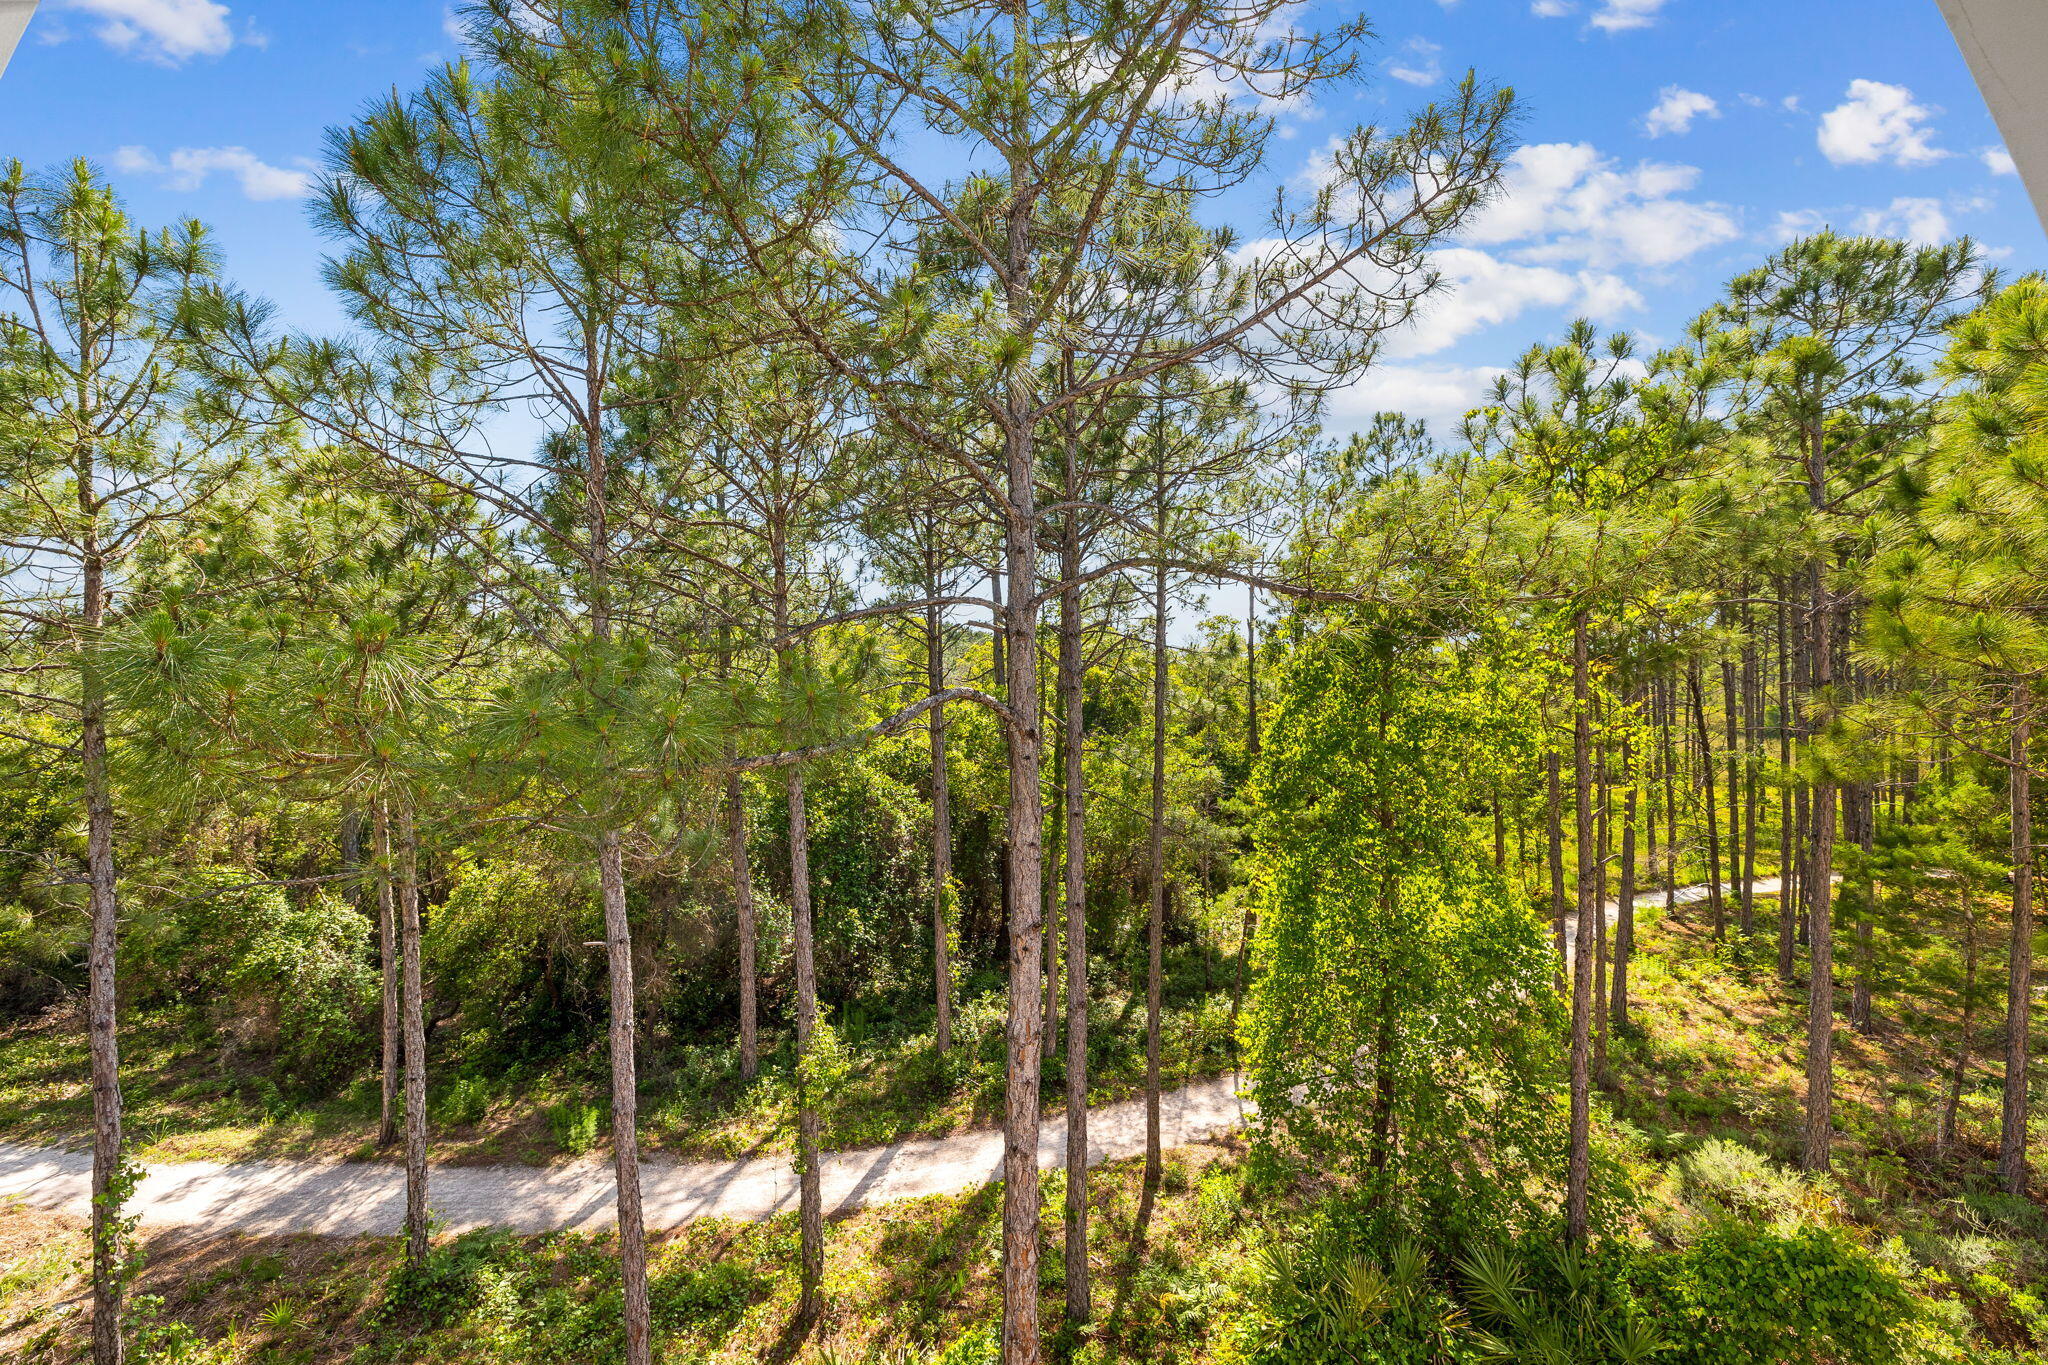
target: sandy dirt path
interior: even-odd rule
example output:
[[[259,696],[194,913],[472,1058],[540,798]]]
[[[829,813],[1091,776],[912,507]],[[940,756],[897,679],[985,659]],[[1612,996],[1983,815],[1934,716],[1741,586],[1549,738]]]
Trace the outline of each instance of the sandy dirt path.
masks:
[[[381,1234],[395,1232],[404,1220],[403,1168],[385,1163],[266,1161],[168,1163],[151,1167],[126,1206],[147,1226],[258,1233]],[[614,1182],[609,1162],[586,1160],[554,1166],[435,1167],[429,1177],[429,1206],[451,1231],[494,1225],[524,1232],[604,1227],[613,1221]],[[823,1165],[823,1195],[829,1214],[896,1200],[957,1192],[997,1180],[1001,1171],[1002,1133],[993,1129],[829,1154]],[[652,1227],[673,1227],[701,1218],[761,1219],[795,1206],[797,1187],[791,1157],[778,1155],[719,1162],[645,1162],[642,1171],[646,1219]],[[0,1143],[0,1198],[84,1217],[89,1215],[90,1152]],[[1240,1096],[1236,1076],[1193,1083],[1162,1096],[1162,1140],[1169,1149],[1239,1129],[1253,1106]],[[1137,1098],[1090,1111],[1089,1165],[1141,1155],[1145,1146],[1144,1104]],[[1066,1123],[1063,1116],[1046,1120],[1039,1139],[1039,1166],[1050,1170],[1064,1165]],[[1675,902],[1688,905],[1706,898],[1703,885],[1678,889]],[[1661,890],[1646,890],[1638,900],[1646,909],[1662,899]],[[1778,891],[1777,878],[1756,881],[1760,895]]]
[[[386,1234],[402,1226],[405,1176],[398,1165],[352,1162],[238,1161],[170,1163],[151,1167],[126,1206],[147,1226],[259,1233]],[[435,1167],[429,1173],[429,1206],[450,1230],[496,1225],[524,1232],[604,1227],[613,1221],[614,1180],[609,1162],[587,1160],[550,1167]],[[830,1154],[823,1164],[823,1195],[828,1213],[976,1187],[1000,1177],[1001,1130],[981,1131]],[[669,1163],[650,1160],[641,1169],[648,1225],[671,1228],[704,1217],[759,1219],[796,1206],[797,1188],[791,1158],[781,1155],[722,1162]],[[0,1143],[0,1201],[13,1197],[37,1207],[88,1217],[91,1153]],[[1238,1098],[1235,1077],[1193,1083],[1162,1096],[1162,1141],[1171,1148],[1239,1128],[1250,1105]],[[1144,1151],[1145,1123],[1143,1099],[1103,1106],[1089,1113],[1089,1164],[1137,1156]],[[1064,1165],[1065,1119],[1048,1119],[1040,1133],[1039,1165],[1046,1170]]]

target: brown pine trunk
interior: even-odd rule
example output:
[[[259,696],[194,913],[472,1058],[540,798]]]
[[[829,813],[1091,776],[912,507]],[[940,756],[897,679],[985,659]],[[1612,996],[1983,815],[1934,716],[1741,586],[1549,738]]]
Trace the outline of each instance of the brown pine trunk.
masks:
[[[617,1215],[628,1365],[651,1365],[651,1320],[637,1132],[637,1036],[635,980],[620,833],[609,829],[599,837],[599,867],[610,985],[609,1047],[611,1055],[612,1123]]]
[[[1037,1311],[1040,1207],[1039,1144],[1041,926],[1039,922],[1044,826],[1041,786],[1043,736],[1038,723],[1037,512],[1033,426],[1036,416],[1027,378],[1019,378],[1006,396],[1004,548],[1010,605],[1003,615],[1008,713],[1005,730],[1008,765],[1008,1004],[1003,1174],[1002,1365],[1037,1365],[1041,1353]],[[1022,283],[1028,268],[1025,240],[1030,205],[1020,200],[1013,207],[1011,225],[1012,310],[1021,317],[1027,308]]]
[[[1255,590],[1252,591],[1247,612],[1246,628],[1247,660],[1247,756],[1250,767],[1257,768],[1260,752],[1260,735],[1258,713]],[[1247,974],[1249,951],[1256,932],[1257,919],[1254,898],[1245,895],[1239,946],[1234,975],[1229,1030],[1235,1057],[1236,1053],[1236,1033]]]
[[[1674,912],[1680,850],[1678,837],[1677,762],[1674,732],[1678,723],[1675,679],[1664,679],[1659,682],[1664,695],[1663,718],[1660,730],[1662,753],[1664,809],[1666,828],[1664,879],[1664,899],[1667,918]]]
[[[1689,666],[1688,681],[1701,760],[1700,769],[1704,786],[1703,810],[1708,844],[1706,862],[1708,899],[1714,934],[1717,940],[1725,938],[1726,912],[1720,881],[1722,875],[1715,789],[1715,769],[1705,715],[1699,668],[1696,663]]]
[[[1595,791],[1597,834],[1594,941],[1592,1074],[1596,1078],[1606,1075],[1608,982],[1608,865],[1611,848],[1611,786],[1606,747],[1606,709],[1602,704],[1595,712],[1601,735],[1595,750]]]
[[[1749,607],[1745,605],[1741,695],[1744,718],[1743,728],[1744,744],[1743,783],[1744,793],[1741,878],[1742,918],[1746,933],[1754,932],[1755,913],[1756,852],[1758,832],[1758,748],[1761,738],[1759,719],[1760,701],[1754,628]]]
[[[1859,784],[1845,795],[1845,804],[1852,801],[1856,816],[1855,841],[1863,854],[1858,913],[1855,929],[1856,972],[1853,982],[1850,1015],[1851,1026],[1860,1033],[1868,1034],[1873,1030],[1874,923],[1878,892],[1870,860],[1874,845],[1875,810],[1873,793],[1866,784]]]
[[[739,970],[740,999],[739,1004],[740,1063],[743,1080],[752,1081],[757,1076],[759,1063],[757,931],[743,779],[736,770],[726,774],[724,799],[727,848],[733,879]]]
[[[2012,720],[2010,742],[2010,782],[2012,903],[1998,1174],[2004,1188],[2013,1195],[2025,1194],[2028,1178],[2026,1144],[2027,1138],[2029,1031],[2031,1008],[2032,878],[2030,758],[2031,698],[2026,682],[2012,683]]]
[[[799,1179],[800,1271],[799,1321],[806,1326],[816,1323],[824,1309],[822,1288],[824,1261],[819,1102],[810,1074],[818,1017],[814,955],[812,905],[808,863],[808,827],[805,784],[800,768],[792,767],[788,777],[793,963],[797,980],[797,1163]]]
[[[1554,749],[1545,754],[1547,837],[1547,853],[1550,882],[1551,915],[1560,976],[1567,953],[1566,930],[1567,903],[1564,880],[1564,865],[1562,841],[1562,797],[1560,787],[1560,758]]]
[[[1619,891],[1614,940],[1609,1027],[1617,1033],[1626,1031],[1629,1026],[1629,1000],[1628,971],[1633,951],[1636,883],[1636,823],[1639,787],[1632,744],[1626,738],[1623,743],[1622,761],[1629,783],[1624,799],[1619,877]],[[1648,823],[1654,836],[1655,822],[1652,817]]]
[[[1160,1072],[1162,988],[1162,947],[1166,881],[1164,842],[1168,680],[1166,571],[1163,565],[1154,568],[1154,602],[1152,755],[1149,821],[1150,891],[1147,931],[1146,1032],[1146,1142],[1143,1178],[1147,1191],[1156,1188],[1162,1172],[1160,1100]],[[1165,508],[1162,482],[1155,511],[1163,519]]]
[[[951,1048],[952,1009],[949,946],[952,918],[952,861],[949,776],[947,762],[945,707],[941,703],[929,711],[928,732],[931,773],[933,900],[933,955],[935,1006],[935,1048],[942,1054]],[[927,685],[932,694],[945,690],[943,621],[939,607],[931,607],[926,612],[926,657]],[[926,583],[929,596],[937,597],[936,574]]]
[[[1646,851],[1645,858],[1645,874],[1650,879],[1654,879],[1660,866],[1658,833],[1660,810],[1658,749],[1652,744],[1641,758],[1644,819]],[[1653,728],[1661,725],[1661,684],[1653,683],[1648,701],[1650,723]]]
[[[1590,697],[1586,614],[1582,609],[1573,620],[1574,759],[1577,917],[1572,969],[1568,1160],[1566,1186],[1566,1242],[1581,1247],[1587,1240],[1589,1225],[1591,1036],[1592,1020],[1594,917],[1601,913],[1594,890],[1591,765]]]
[[[1832,919],[1832,854],[1836,834],[1837,788],[1832,782],[1814,783],[1811,816],[1812,842],[1805,892],[1808,909],[1809,975],[1806,1072],[1807,1086],[1806,1117],[1802,1148],[1802,1167],[1808,1171],[1825,1171],[1830,1164],[1832,1109],[1832,1045],[1834,1014]],[[1811,569],[1814,626],[1810,634],[1815,689],[1825,689],[1832,680],[1831,608],[1818,562]]]
[[[1048,851],[1041,870],[1042,882],[1040,893],[1042,912],[1044,977],[1041,1017],[1041,1066],[1051,1062],[1057,1054],[1058,1035],[1061,1007],[1060,915],[1055,908],[1055,882],[1063,865],[1065,829],[1063,820],[1055,820],[1048,834]],[[1053,734],[1053,770],[1050,781],[1054,790],[1064,792],[1068,759],[1064,724],[1059,719],[1057,696],[1042,699],[1051,705],[1040,705],[1041,724]],[[1057,692],[1057,662],[1053,668],[1053,691]],[[1040,690],[1044,691],[1043,669]]]
[[[390,856],[389,807],[381,798],[376,804],[373,818],[377,877],[380,958],[382,979],[381,1030],[381,1101],[378,1145],[388,1147],[398,1140],[398,1092],[401,1081],[403,1009],[398,954],[397,912]]]
[[[1737,905],[1738,932],[1746,938],[1754,931],[1753,912],[1746,879],[1742,876],[1740,822],[1741,756],[1738,733],[1738,711],[1735,662],[1724,657],[1720,664],[1724,707],[1724,734],[1727,784],[1726,797],[1727,868],[1726,877]]]
[[[1057,688],[1067,758],[1064,770],[1063,907],[1066,930],[1066,1129],[1064,1227],[1065,1316],[1069,1324],[1079,1326],[1093,1317],[1088,1255],[1088,1167],[1087,1160],[1088,1028],[1084,720],[1081,660],[1082,604],[1078,581],[1081,555],[1078,514],[1069,511],[1063,525]],[[1068,489],[1079,486],[1072,440],[1068,445]]]
[[[128,1266],[127,1231],[122,1218],[122,1098],[119,1085],[116,977],[118,930],[118,891],[114,844],[114,813],[107,750],[107,699],[95,658],[106,596],[103,559],[88,530],[82,590],[82,639],[79,646],[80,742],[86,810],[89,932],[87,1014],[94,1131],[91,1210],[93,1347],[94,1365],[121,1365],[124,1355],[122,1320]],[[92,515],[89,473],[81,476],[80,505],[89,520]]]
[[[1791,769],[1794,699],[1791,680],[1791,621],[1788,603],[1789,585],[1780,582],[1775,589],[1778,595],[1777,668],[1779,696],[1778,742],[1781,783],[1779,797],[1779,902],[1777,949],[1777,968],[1780,981],[1789,985],[1795,980],[1798,914],[1793,874],[1798,850]]]
[[[1960,1098],[1971,1056],[1978,959],[1976,920],[1966,877],[1959,878],[1958,896],[1964,935],[1964,973],[1954,1054],[1952,1058],[1936,1135],[1936,1151],[1945,1155],[1954,1144]]]
[[[786,779],[789,843],[793,965],[796,978],[796,1041],[797,1171],[799,1183],[800,1287],[797,1321],[805,1330],[816,1324],[824,1309],[822,1287],[824,1259],[819,1104],[812,1072],[818,1018],[806,790],[801,766],[791,766]],[[772,564],[772,609],[778,673],[787,694],[794,689],[796,662],[790,640],[788,541],[779,506],[769,529]],[[784,746],[795,749],[799,737],[785,729]]]
[[[396,823],[396,897],[400,946],[403,1024],[406,1197],[406,1263],[416,1270],[425,1266],[429,1242],[426,1090],[427,1080],[417,845],[413,814],[409,800],[400,802]]]

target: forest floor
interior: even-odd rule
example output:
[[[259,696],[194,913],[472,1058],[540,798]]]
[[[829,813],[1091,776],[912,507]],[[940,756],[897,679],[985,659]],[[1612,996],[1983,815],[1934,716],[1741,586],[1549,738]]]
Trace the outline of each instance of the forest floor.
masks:
[[[1946,1344],[1930,1361],[2035,1361],[2048,1336],[2048,1210],[2001,1194],[1992,1175],[1999,1109],[1994,1019],[1986,1021],[1964,1084],[1957,1145],[1939,1154],[1930,1139],[1956,1023],[1938,1001],[1902,996],[1880,979],[1873,1028],[1837,1027],[1836,1157],[1832,1175],[1816,1181],[1791,1171],[1803,1096],[1804,989],[1777,981],[1770,935],[1776,899],[1757,899],[1757,934],[1714,933],[1704,905],[1666,913],[1653,892],[1640,920],[1633,1026],[1610,1040],[1600,1099],[1600,1162],[1634,1189],[1643,1230],[1687,1217],[1676,1168],[1719,1150],[1729,1198],[1821,1210],[1900,1265],[1925,1303],[1930,1337]],[[144,1230],[147,1258],[138,1286],[157,1322],[143,1338],[183,1348],[189,1365],[297,1365],[607,1359],[615,1352],[616,1271],[606,1230],[523,1235],[491,1230],[440,1239],[430,1293],[403,1302],[392,1294],[397,1239]],[[881,1365],[981,1365],[999,1300],[999,1186],[985,1186],[870,1206],[834,1219],[829,1236],[826,1318],[809,1345],[790,1334],[796,1294],[795,1218],[785,1213],[754,1221],[708,1217],[659,1234],[656,1323],[670,1365],[769,1360]],[[1246,1149],[1224,1137],[1170,1152],[1165,1187],[1145,1211],[1136,1162],[1109,1162],[1091,1179],[1091,1263],[1097,1284],[1098,1326],[1067,1342],[1076,1361],[1221,1362],[1256,1281],[1260,1247],[1289,1236],[1322,1192],[1313,1186],[1251,1194]],[[42,1365],[79,1361],[84,1341],[83,1227],[76,1218],[0,1202],[0,1359]],[[1045,1322],[1058,1321],[1061,1171],[1048,1172],[1040,1279]]]

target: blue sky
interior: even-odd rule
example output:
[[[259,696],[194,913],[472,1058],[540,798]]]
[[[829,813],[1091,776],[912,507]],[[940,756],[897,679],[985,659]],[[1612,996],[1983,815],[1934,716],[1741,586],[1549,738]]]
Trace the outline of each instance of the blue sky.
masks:
[[[1443,262],[1460,286],[1333,408],[1333,425],[1351,425],[1388,406],[1446,420],[1478,397],[1493,369],[1579,312],[1666,341],[1736,273],[1793,233],[1823,224],[1926,238],[1971,233],[2010,271],[2048,267],[2048,243],[2001,151],[1998,135],[1932,0],[1376,0],[1367,9],[1379,38],[1370,82],[1284,116],[1276,175],[1301,176],[1333,135],[1359,121],[1387,121],[1470,68],[1517,91],[1525,113],[1508,195]],[[194,214],[213,225],[235,279],[281,304],[295,324],[325,330],[340,321],[318,280],[322,243],[307,225],[301,196],[324,132],[391,87],[408,88],[457,49],[439,0],[273,3],[236,0],[45,0],[0,86],[0,154],[43,165],[83,154],[105,169],[146,223]]]

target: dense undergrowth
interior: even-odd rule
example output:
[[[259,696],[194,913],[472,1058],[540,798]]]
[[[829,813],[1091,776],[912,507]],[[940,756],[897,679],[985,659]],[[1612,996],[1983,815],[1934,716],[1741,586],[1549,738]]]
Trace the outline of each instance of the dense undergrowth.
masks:
[[[1783,1161],[1796,1133],[1796,990],[1778,985],[1759,943],[1713,940],[1702,908],[1649,913],[1638,966],[1638,1026],[1610,1042],[1599,1152],[1602,1233],[1587,1256],[1567,1256],[1544,1229],[1489,1234],[1479,1217],[1460,1236],[1429,1238],[1357,1202],[1338,1178],[1292,1175],[1240,1141],[1176,1151],[1148,1211],[1136,1162],[1104,1167],[1092,1186],[1097,1323],[1054,1342],[1060,1358],[1263,1365],[1298,1362],[1657,1361],[1673,1364],[2034,1361],[2047,1334],[2048,1217],[2037,1204],[1997,1194],[1985,1143],[1995,1127],[1995,1077],[1972,1080],[1955,1149],[1938,1158],[1925,1146],[1924,1103],[1946,1023],[1925,1001],[1880,997],[1880,1026],[1867,1035],[1843,1029],[1838,1148],[1830,1176],[1802,1176]],[[396,1239],[156,1238],[139,1291],[152,1297],[137,1332],[137,1361],[241,1362],[598,1362],[618,1358],[617,1263],[608,1236],[475,1233],[440,1239],[425,1275],[403,1274]],[[795,1222],[697,1223],[662,1240],[653,1299],[657,1334],[670,1364],[773,1360],[976,1365],[992,1359],[999,1242],[997,1191],[991,1188],[863,1210],[833,1225],[823,1323],[807,1338],[791,1334],[797,1292]],[[77,1360],[84,1341],[76,1227],[18,1209],[0,1214],[0,1355],[34,1365]],[[1060,1180],[1047,1187],[1041,1286],[1047,1321],[1058,1320]]]

